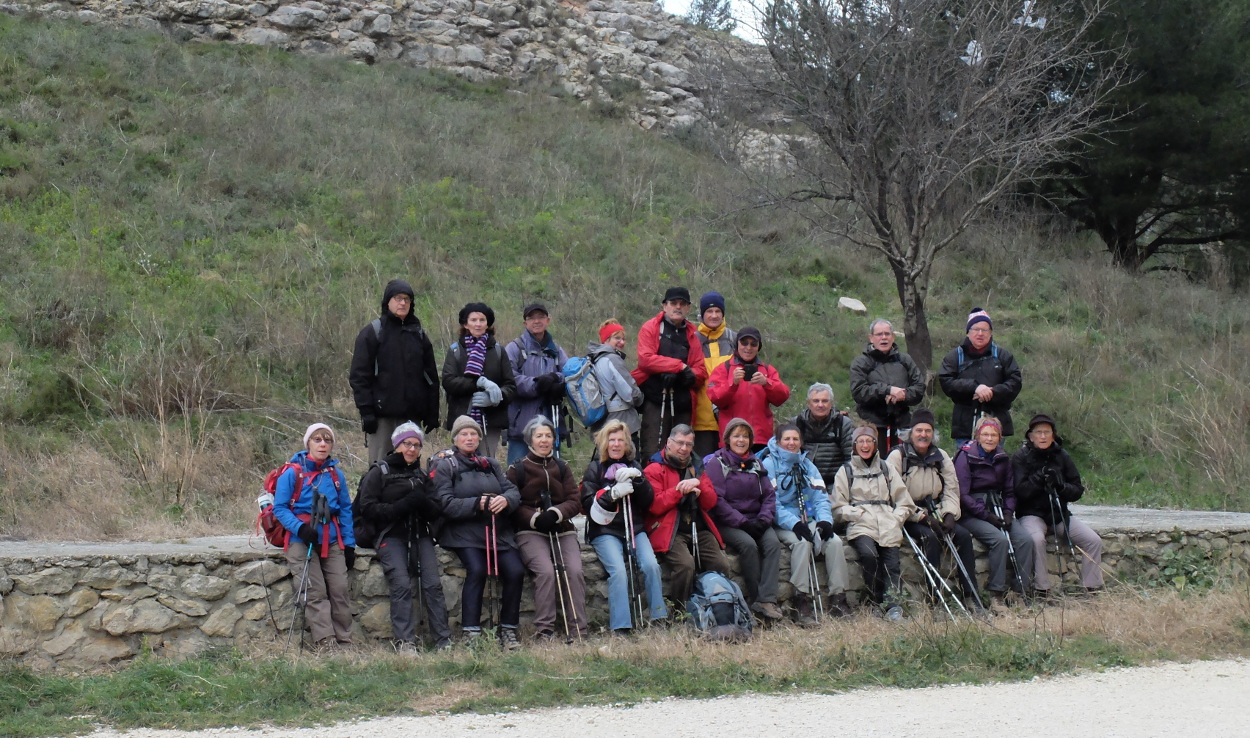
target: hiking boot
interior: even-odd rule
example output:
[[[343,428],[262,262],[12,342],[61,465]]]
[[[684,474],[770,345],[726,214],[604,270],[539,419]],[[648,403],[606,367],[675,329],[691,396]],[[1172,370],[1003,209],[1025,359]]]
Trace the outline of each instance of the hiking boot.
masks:
[[[835,618],[850,617],[854,615],[853,609],[847,598],[845,591],[830,595],[829,606],[826,611]]]
[[[1006,599],[1006,592],[995,591],[990,593],[990,599],[988,607],[989,611],[992,615],[1005,615],[1008,611],[1008,607]]]
[[[892,605],[885,611],[885,619],[886,619],[892,622],[901,622],[906,618],[903,609],[898,605]]]
[[[554,642],[556,637],[554,631],[548,630],[540,630],[535,635],[535,641],[540,644],[549,644]]]
[[[784,615],[775,602],[757,602],[752,606],[751,610],[767,621],[777,621],[783,619]]]
[[[449,637],[444,637],[437,640],[434,645],[434,651],[444,651],[451,648],[454,645]]]
[[[396,653],[403,655],[414,655],[420,652],[419,646],[413,641],[398,641],[394,646]]]
[[[517,630],[515,626],[501,626],[499,629],[499,639],[501,647],[504,651],[516,651],[522,647],[517,634]]]
[[[808,595],[804,593],[796,593],[793,600],[795,611],[793,618],[795,623],[804,628],[811,627],[817,625],[813,605],[812,598]]]
[[[332,637],[326,637],[312,644],[309,650],[313,655],[327,655],[335,653],[339,648],[337,641]]]

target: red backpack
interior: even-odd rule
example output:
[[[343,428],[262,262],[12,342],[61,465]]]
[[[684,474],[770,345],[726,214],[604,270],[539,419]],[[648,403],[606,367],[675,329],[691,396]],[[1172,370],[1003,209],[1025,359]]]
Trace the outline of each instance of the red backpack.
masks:
[[[278,478],[289,469],[295,469],[295,485],[291,503],[292,507],[297,502],[302,492],[304,472],[298,463],[288,462],[280,467],[270,471],[265,478],[263,485],[265,495],[261,495],[261,508],[256,521],[256,534],[262,534],[268,543],[276,547],[286,549],[289,533],[277,519],[274,513],[273,500]]]

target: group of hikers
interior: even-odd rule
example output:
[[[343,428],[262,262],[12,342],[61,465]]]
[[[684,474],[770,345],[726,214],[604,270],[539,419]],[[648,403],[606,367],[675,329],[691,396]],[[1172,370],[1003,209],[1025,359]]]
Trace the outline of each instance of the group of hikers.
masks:
[[[866,348],[850,366],[850,389],[859,423],[838,410],[829,384],[811,384],[804,409],[790,421],[775,423],[773,410],[791,397],[775,366],[760,361],[763,337],[755,327],[727,328],[724,296],[712,291],[699,298],[699,323],[686,319],[693,304],[685,287],[668,288],[658,313],[637,332],[637,368],[626,369],[626,330],[618,320],[605,320],[587,351],[607,412],[595,426],[593,455],[579,477],[561,455],[574,423],[565,409],[567,353],[549,332],[550,312],[538,301],[523,307],[524,332],[505,346],[496,341],[494,310],[480,302],[467,303],[459,312],[459,336],[437,370],[432,343],[413,311],[412,286],[395,279],[384,287],[380,316],[357,335],[349,377],[371,465],[359,482],[356,503],[333,455],[335,432],[315,422],[273,490],[273,515],[286,531],[285,556],[306,597],[305,618],[315,649],[330,650],[352,641],[347,579],[358,546],[374,549],[389,585],[392,639],[401,652],[419,648],[412,605],[417,588],[435,649],[453,643],[435,544],[456,553],[465,571],[459,618],[465,639],[481,637],[484,613],[504,649],[517,649],[524,578],[533,576],[535,640],[569,640],[589,635],[581,554],[573,518],[585,514],[585,536],[608,573],[609,630],[615,634],[680,619],[700,572],[731,573],[725,549],[737,554],[744,597],[755,616],[768,623],[786,618],[778,603],[782,546],[790,549],[791,618],[805,627],[824,617],[851,617],[845,545],[854,549],[866,585],[856,605],[894,621],[905,617],[900,551],[905,545],[918,557],[932,606],[984,615],[1002,613],[1011,591],[1022,601],[1046,600],[1056,586],[1045,565],[1047,533],[1080,565],[1082,587],[1091,594],[1102,587],[1101,538],[1068,510],[1085,489],[1050,415],[1030,419],[1022,447],[1010,457],[1001,445],[1014,431],[1010,410],[1023,385],[1015,358],[993,340],[991,316],[975,307],[966,320],[966,337],[942,362],[938,382],[954,404],[951,433],[959,450],[953,458],[937,445],[935,415],[924,406],[925,380],[912,358],[897,349],[890,321],[872,321]],[[438,427],[442,384],[452,445],[421,465],[426,435]],[[973,538],[988,549],[987,602],[978,587]],[[942,573],[943,552],[948,553],[962,592],[957,596]],[[495,458],[500,444],[508,447],[505,465]]]

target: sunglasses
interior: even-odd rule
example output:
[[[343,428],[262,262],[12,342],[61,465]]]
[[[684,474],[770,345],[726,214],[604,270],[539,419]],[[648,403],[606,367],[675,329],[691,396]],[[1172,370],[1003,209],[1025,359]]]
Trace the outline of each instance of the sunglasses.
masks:
[[[316,435],[309,438],[310,442],[315,443],[322,443],[333,444],[334,440],[330,437],[320,435]]]

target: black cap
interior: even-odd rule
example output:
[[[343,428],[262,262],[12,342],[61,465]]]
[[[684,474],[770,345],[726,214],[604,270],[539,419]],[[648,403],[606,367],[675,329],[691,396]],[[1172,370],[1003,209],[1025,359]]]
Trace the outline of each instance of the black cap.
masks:
[[[691,297],[688,289],[684,287],[669,287],[666,292],[663,299],[665,303],[677,300],[682,300],[689,304],[691,303]]]
[[[919,424],[927,424],[932,428],[936,428],[935,416],[931,410],[927,408],[917,408],[912,414],[912,423],[913,427]]]
[[[531,313],[536,311],[540,311],[549,317],[550,313],[543,303],[535,302],[524,307],[522,317],[527,320]]]
[[[739,330],[737,336],[737,342],[741,342],[745,338],[754,338],[762,349],[762,337],[759,330],[756,327],[748,326]]]
[[[465,305],[461,310],[458,317],[460,326],[466,325],[468,319],[471,313],[476,312],[482,313],[486,318],[489,326],[493,326],[495,321],[495,315],[492,309],[484,303],[478,302],[472,302]]]

